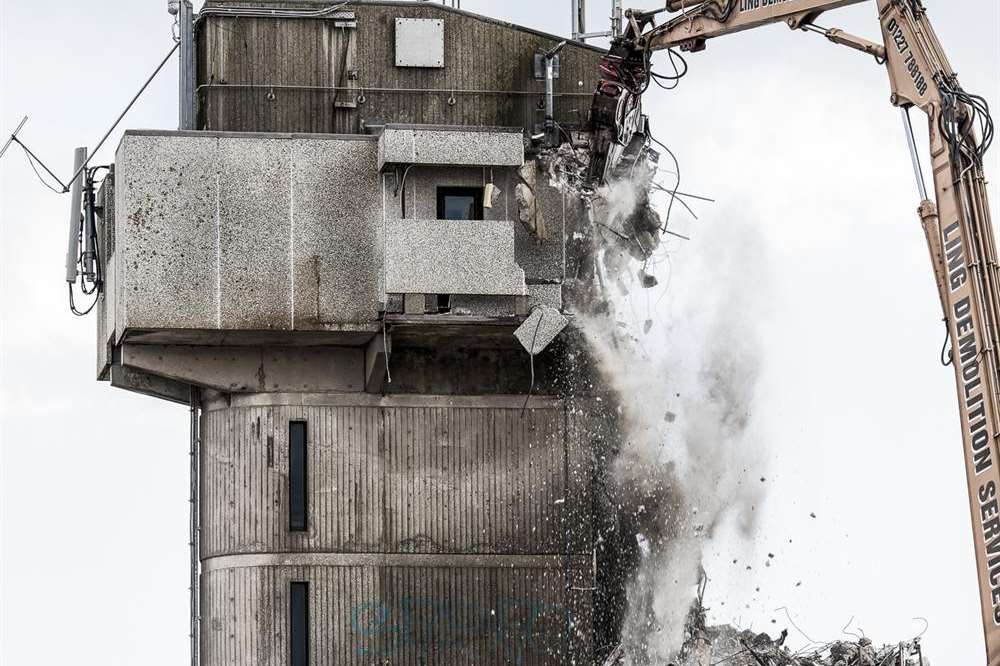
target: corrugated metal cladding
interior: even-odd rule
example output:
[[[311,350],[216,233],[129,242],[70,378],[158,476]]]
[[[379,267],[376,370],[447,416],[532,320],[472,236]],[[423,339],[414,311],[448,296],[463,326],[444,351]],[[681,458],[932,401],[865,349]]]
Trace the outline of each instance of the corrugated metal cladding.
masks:
[[[202,558],[241,553],[296,552],[376,553],[462,553],[550,554],[591,552],[590,449],[566,437],[564,408],[519,410],[515,408],[280,406],[234,408],[205,412],[202,450]],[[288,532],[288,422],[301,419],[308,423],[308,532]]]
[[[439,406],[440,399],[409,397],[428,406],[237,406],[204,412],[202,434],[202,662],[205,666],[287,663],[289,583],[310,582],[311,664],[587,664],[592,652],[593,539],[590,446],[581,436],[583,414],[555,400],[524,412],[514,406]],[[288,530],[288,422],[307,421],[309,532],[295,533]]]
[[[589,594],[567,588],[580,585],[579,573],[568,578],[562,569],[535,569],[419,567],[376,567],[281,567],[236,568],[214,571],[202,575],[202,663],[206,666],[285,666],[288,662],[289,589],[292,581],[310,582],[310,665],[319,666],[351,664],[434,665],[537,665],[590,663],[592,655]]]
[[[288,132],[362,133],[365,126],[392,123],[412,123],[522,127],[531,132],[544,120],[544,82],[534,79],[534,52],[552,48],[560,39],[433,4],[352,2],[343,9],[354,16],[357,25],[343,18],[316,19],[262,18],[207,15],[199,22],[199,128],[210,130]],[[556,82],[556,119],[567,129],[585,126],[599,74],[599,51],[571,43],[561,53],[561,76]],[[394,46],[396,18],[440,19],[444,21],[445,64],[443,69],[396,67]],[[321,4],[280,3],[287,6],[316,10]],[[227,2],[208,2],[207,7],[228,7]]]

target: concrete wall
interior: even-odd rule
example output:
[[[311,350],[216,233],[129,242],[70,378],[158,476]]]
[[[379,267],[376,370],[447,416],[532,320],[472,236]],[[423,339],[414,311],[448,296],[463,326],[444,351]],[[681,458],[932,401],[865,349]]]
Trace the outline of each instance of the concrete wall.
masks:
[[[119,148],[116,165],[116,248],[113,274],[117,336],[129,329],[332,330],[369,323],[377,318],[376,274],[380,271],[378,244],[381,197],[375,165],[375,140],[346,137],[325,140],[165,133],[128,133]]]
[[[202,664],[287,664],[288,590],[291,580],[310,582],[312,664],[426,663],[537,664],[589,663],[593,584],[592,457],[580,411],[557,399],[538,400],[521,416],[521,398],[496,396],[476,398],[416,396],[374,399],[364,397],[276,394],[207,402],[203,418],[201,460]],[[288,422],[307,421],[309,532],[288,532]]]

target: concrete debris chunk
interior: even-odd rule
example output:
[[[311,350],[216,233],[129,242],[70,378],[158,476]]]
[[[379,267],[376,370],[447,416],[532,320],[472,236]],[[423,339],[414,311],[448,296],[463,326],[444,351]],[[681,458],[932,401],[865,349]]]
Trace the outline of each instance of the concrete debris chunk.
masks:
[[[569,320],[556,309],[548,305],[535,308],[522,325],[515,331],[514,335],[525,349],[532,355],[536,355],[548,347],[551,342],[568,326]]]

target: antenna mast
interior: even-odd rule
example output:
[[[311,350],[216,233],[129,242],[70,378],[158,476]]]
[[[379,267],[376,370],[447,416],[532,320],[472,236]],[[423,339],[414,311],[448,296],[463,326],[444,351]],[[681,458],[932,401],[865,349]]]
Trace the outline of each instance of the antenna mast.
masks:
[[[614,39],[622,35],[623,15],[622,0],[612,0],[611,27],[610,31],[586,33],[586,0],[571,0],[572,40],[577,41],[585,41],[589,39],[605,37]]]

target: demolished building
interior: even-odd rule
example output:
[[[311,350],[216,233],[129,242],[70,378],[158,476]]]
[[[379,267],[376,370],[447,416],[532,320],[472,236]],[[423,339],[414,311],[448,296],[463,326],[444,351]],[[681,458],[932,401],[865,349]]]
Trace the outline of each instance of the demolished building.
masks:
[[[616,412],[573,321],[575,301],[596,309],[593,242],[584,201],[553,172],[552,120],[565,150],[585,152],[591,141],[588,116],[601,50],[437,4],[364,0],[332,6],[306,0],[254,3],[208,0],[196,23],[196,127],[179,131],[127,130],[97,198],[103,289],[98,301],[97,376],[115,387],[190,406],[192,417],[192,632],[194,664],[560,664],[602,662],[618,643],[627,573],[638,554],[629,528],[619,540],[616,510],[604,485],[616,442]],[[547,95],[545,74],[557,58],[557,77]]]
[[[429,2],[362,0],[330,6],[313,0],[207,1],[196,24],[191,129],[126,131],[97,199],[103,289],[97,302],[97,376],[119,388],[190,406],[191,413],[192,493],[192,651],[194,664],[615,664],[628,655],[621,645],[629,582],[643,554],[639,534],[668,539],[674,526],[649,524],[682,508],[667,476],[634,491],[616,486],[612,466],[626,436],[622,408],[579,324],[580,318],[609,315],[608,281],[636,270],[660,243],[661,221],[648,202],[654,153],[625,146],[627,173],[612,173],[603,190],[594,189],[594,155],[608,150],[591,119],[604,50]],[[700,664],[739,644],[744,662],[818,666],[835,661],[800,659],[769,639],[704,627],[703,619],[682,656]],[[868,652],[860,647],[850,665],[865,664]],[[643,287],[656,278],[639,271]]]

